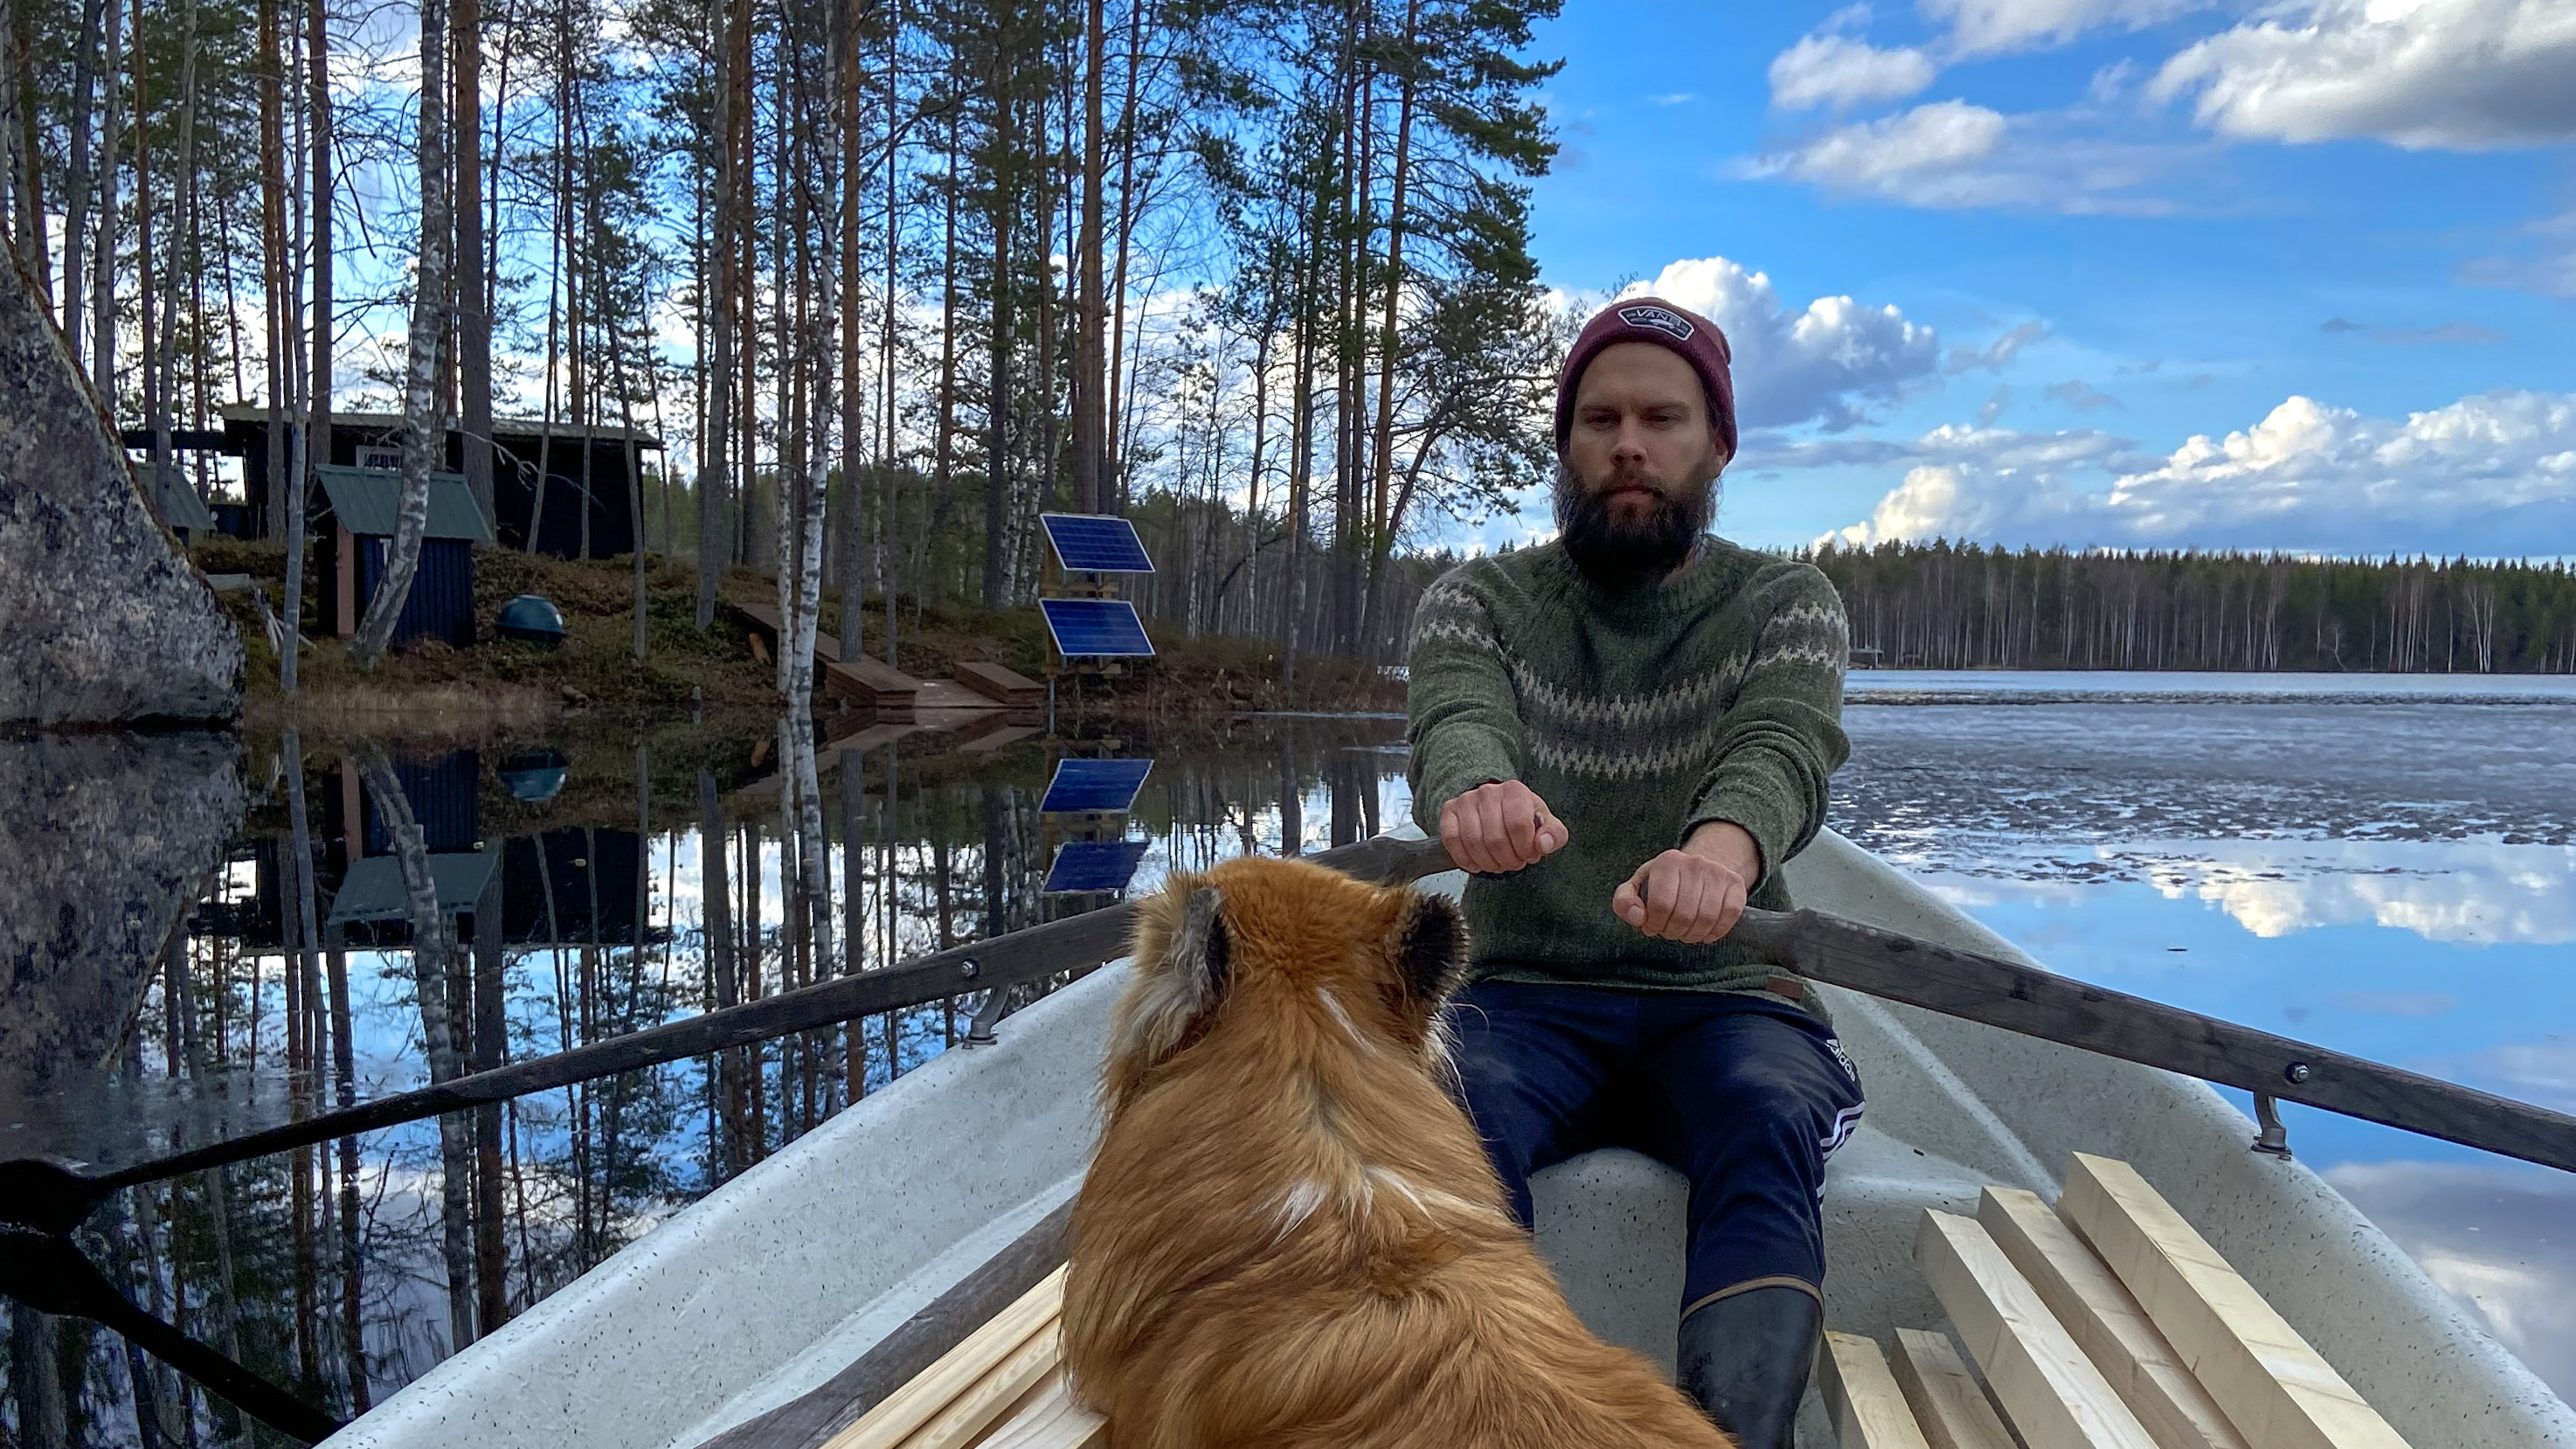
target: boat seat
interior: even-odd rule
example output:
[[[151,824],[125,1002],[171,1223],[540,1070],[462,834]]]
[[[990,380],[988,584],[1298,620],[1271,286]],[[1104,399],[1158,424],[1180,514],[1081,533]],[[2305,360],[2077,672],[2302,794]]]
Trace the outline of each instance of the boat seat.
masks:
[[[1552,1167],[1532,1177],[1535,1236],[1583,1322],[1604,1340],[1643,1353],[1668,1375],[1673,1372],[1679,1312],[1683,1299],[1686,1184],[1680,1174],[1636,1152],[1606,1148]],[[1925,1209],[1973,1214],[1986,1177],[1864,1123],[1829,1163],[1825,1200],[1828,1276],[1826,1295],[1828,1328],[1877,1336],[1937,1317],[1940,1308],[1910,1260],[1916,1225]]]

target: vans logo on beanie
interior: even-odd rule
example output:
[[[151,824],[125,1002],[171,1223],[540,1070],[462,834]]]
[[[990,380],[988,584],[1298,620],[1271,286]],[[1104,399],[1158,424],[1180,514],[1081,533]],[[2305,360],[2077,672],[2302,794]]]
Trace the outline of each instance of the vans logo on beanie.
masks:
[[[1619,309],[1617,314],[1622,321],[1632,327],[1649,328],[1667,333],[1676,339],[1686,341],[1694,335],[1695,327],[1687,320],[1666,308],[1650,305],[1638,305]]]

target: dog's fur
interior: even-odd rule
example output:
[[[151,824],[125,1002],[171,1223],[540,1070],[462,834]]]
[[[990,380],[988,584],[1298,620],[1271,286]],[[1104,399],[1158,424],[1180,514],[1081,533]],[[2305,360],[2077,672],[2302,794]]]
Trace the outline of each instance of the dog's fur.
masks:
[[[1063,1330],[1077,1397],[1108,1417],[1112,1449],[1333,1446],[1337,1449],[1546,1449],[1662,1446],[1731,1449],[1730,1442],[1636,1354],[1602,1344],[1579,1323],[1526,1233],[1514,1221],[1469,1120],[1440,1088],[1439,1008],[1463,972],[1464,925],[1447,898],[1368,886],[1314,865],[1246,858],[1178,878],[1138,907],[1133,978],[1117,1010],[1105,1075],[1106,1132],[1075,1209]]]

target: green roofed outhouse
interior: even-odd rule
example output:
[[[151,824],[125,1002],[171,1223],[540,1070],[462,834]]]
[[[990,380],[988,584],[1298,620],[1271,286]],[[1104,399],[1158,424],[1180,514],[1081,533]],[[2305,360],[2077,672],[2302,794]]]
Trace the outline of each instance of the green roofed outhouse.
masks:
[[[400,509],[401,474],[389,469],[328,466],[315,469],[325,499],[325,545],[319,565],[324,604],[336,635],[353,637],[383,571]],[[441,472],[430,474],[430,502],[419,564],[392,639],[396,645],[434,637],[460,648],[474,644],[473,546],[493,542],[494,532],[459,474]]]

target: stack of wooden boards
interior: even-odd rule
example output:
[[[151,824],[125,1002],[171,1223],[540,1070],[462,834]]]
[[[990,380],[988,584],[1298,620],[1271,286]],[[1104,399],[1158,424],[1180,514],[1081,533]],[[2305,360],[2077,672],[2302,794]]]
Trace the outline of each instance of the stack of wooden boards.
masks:
[[[1872,1338],[1827,1332],[1818,1379],[1841,1449],[2408,1449],[2404,1440],[2126,1163],[2076,1153],[2056,1209],[2027,1190],[1986,1188],[1976,1218],[1927,1211],[1914,1254],[1983,1381],[1942,1332],[1898,1329],[1892,1362]],[[1106,1443],[1105,1421],[1071,1402],[1060,1363],[1061,1268],[825,1444],[822,1449],[1097,1449]]]
[[[2407,1449],[2403,1440],[2131,1166],[2078,1153],[2055,1211],[2027,1191],[1988,1187],[1974,1219],[1927,1211],[1915,1244],[1915,1258],[1985,1380],[1981,1387],[1944,1334],[1901,1329],[1895,1334],[1893,1368],[1875,1340],[1828,1332],[1819,1376],[1842,1449],[2098,1449]]]
[[[976,1330],[931,1366],[830,1439],[822,1449],[1094,1449],[1106,1443],[1105,1420],[1071,1402],[1062,1367],[1060,1322],[1066,1271],[1059,1267],[1020,1299]]]

